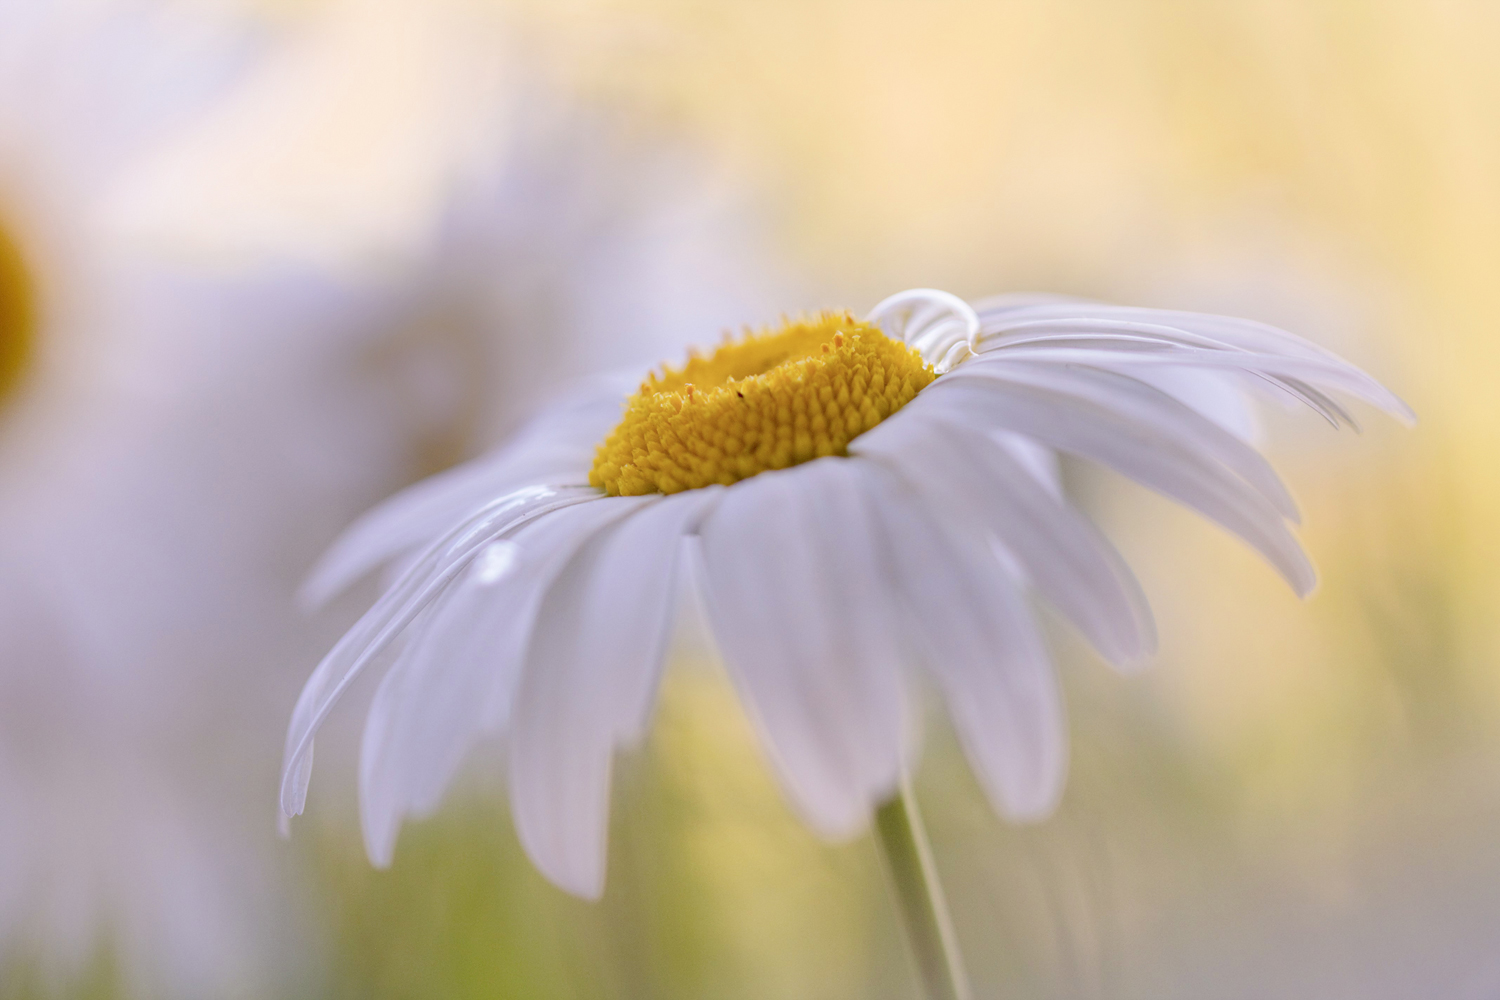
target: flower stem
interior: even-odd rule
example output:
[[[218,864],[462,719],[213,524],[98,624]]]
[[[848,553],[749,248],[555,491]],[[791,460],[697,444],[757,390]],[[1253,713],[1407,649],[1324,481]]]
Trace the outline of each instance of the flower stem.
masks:
[[[928,1000],[972,1000],[972,994],[926,833],[909,780],[903,774],[899,794],[880,806],[875,813],[875,828],[907,935]]]

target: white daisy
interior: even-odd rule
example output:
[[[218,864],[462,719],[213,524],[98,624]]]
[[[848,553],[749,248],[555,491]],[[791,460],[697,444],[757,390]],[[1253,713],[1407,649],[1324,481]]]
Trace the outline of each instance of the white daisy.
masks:
[[[1056,804],[1067,748],[1057,683],[1026,595],[1033,592],[1060,610],[1112,664],[1126,665],[1151,653],[1156,639],[1144,596],[1120,556],[1062,495],[1043,458],[1056,450],[1096,461],[1195,509],[1250,543],[1304,596],[1315,574],[1287,526],[1297,509],[1268,463],[1243,440],[1156,384],[1225,376],[1308,405],[1335,424],[1352,421],[1329,391],[1343,392],[1410,420],[1408,408],[1363,372],[1291,334],[1247,320],[1034,297],[965,302],[940,291],[916,290],[887,298],[863,321],[830,313],[731,343],[647,379],[633,396],[603,384],[543,414],[508,448],[398,495],[353,526],[309,582],[308,596],[322,600],[380,564],[421,547],[421,554],[314,671],[294,711],[287,742],[280,807],[288,817],[304,808],[316,731],[357,675],[405,633],[400,655],[378,688],[366,726],[361,773],[362,816],[371,860],[388,864],[402,817],[431,813],[466,752],[483,734],[506,733],[513,818],[529,857],[558,885],[588,898],[603,891],[611,755],[645,732],[657,688],[680,568],[691,557],[717,643],[789,799],[809,825],[827,838],[846,838],[866,827],[873,806],[893,796],[912,748],[910,677],[919,666],[941,691],[974,769],[997,811],[1016,820],[1043,817]]]

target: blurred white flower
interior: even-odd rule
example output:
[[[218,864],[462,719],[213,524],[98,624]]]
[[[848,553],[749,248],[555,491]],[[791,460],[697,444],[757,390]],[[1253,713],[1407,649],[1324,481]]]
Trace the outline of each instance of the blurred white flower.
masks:
[[[0,364],[0,952],[60,983],[109,950],[129,989],[144,996],[233,996],[304,985],[318,941],[297,915],[298,886],[263,811],[295,668],[329,639],[295,611],[294,586],[338,527],[370,502],[462,452],[587,353],[568,336],[620,335],[596,353],[629,350],[629,337],[705,318],[751,268],[717,229],[733,209],[685,158],[673,168],[515,63],[503,37],[424,5],[350,5],[276,33],[149,3],[3,4],[0,17],[0,246]],[[609,330],[596,320],[617,307],[642,329]]]
[[[538,38],[504,10],[457,0],[347,0],[326,5],[293,32],[209,122],[158,149],[114,209],[114,224],[144,246],[231,272],[249,260],[310,269],[356,287],[378,287],[386,303],[387,323],[468,338],[470,390],[481,398],[474,419],[482,437],[509,426],[564,379],[652,359],[703,329],[728,328],[749,311],[767,308],[784,290],[768,278],[767,257],[736,179],[707,171],[702,157],[654,127],[641,109],[584,102],[559,81]]]
[[[1156,385],[1232,379],[1308,405],[1336,423],[1349,418],[1326,390],[1345,392],[1405,418],[1410,411],[1369,376],[1288,333],[1244,320],[1031,297],[968,304],[945,293],[919,290],[888,298],[863,322],[832,313],[736,343],[647,380],[634,396],[602,384],[539,416],[509,448],[414,488],[366,516],[329,554],[309,584],[309,597],[323,600],[385,561],[426,548],[316,669],[299,700],[288,735],[280,804],[288,817],[304,808],[314,734],[353,679],[410,628],[398,659],[379,687],[366,727],[360,776],[367,850],[377,864],[389,863],[402,816],[433,811],[461,759],[483,733],[508,732],[510,796],[520,838],[538,867],[561,887],[590,898],[602,892],[612,752],[641,738],[654,700],[686,538],[714,634],[789,798],[816,832],[838,839],[862,830],[874,804],[893,795],[910,743],[909,666],[920,663],[942,692],[971,762],[997,810],[1017,820],[1051,811],[1062,785],[1067,748],[1056,681],[1024,595],[1031,589],[1065,614],[1112,664],[1128,664],[1153,651],[1154,631],[1144,597],[1114,548],[1064,499],[1049,463],[1054,450],[1090,458],[1195,509],[1255,546],[1301,595],[1313,588],[1313,572],[1286,523],[1297,511],[1268,462],[1218,422]]]
[[[247,846],[257,840],[218,795],[198,796],[181,781],[184,763],[220,752],[164,725],[182,686],[163,683],[163,663],[181,652],[172,621],[132,615],[146,591],[182,616],[197,611],[207,596],[180,585],[154,592],[161,566],[191,547],[163,548],[151,537],[174,512],[140,487],[163,470],[155,488],[175,489],[188,470],[161,467],[171,448],[140,398],[150,390],[120,364],[143,331],[124,315],[120,262],[105,236],[105,206],[121,170],[155,140],[203,108],[247,60],[251,38],[239,23],[138,3],[0,4],[0,446],[0,941],[9,981],[29,972],[57,986],[108,952],[132,987],[158,995],[199,996],[258,981],[248,941],[276,949],[284,932],[267,905],[270,864]],[[180,389],[192,380],[192,361],[181,361],[154,374]]]

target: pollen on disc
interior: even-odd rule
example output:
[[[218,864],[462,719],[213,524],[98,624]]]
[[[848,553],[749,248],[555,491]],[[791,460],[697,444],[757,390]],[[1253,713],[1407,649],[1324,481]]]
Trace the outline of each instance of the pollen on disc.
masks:
[[[589,483],[613,495],[670,493],[717,484],[730,484],[767,470],[784,468],[820,457],[845,454],[850,441],[901,408],[937,376],[917,352],[846,313],[826,313],[722,344],[711,356],[692,356],[684,366],[650,376],[627,402],[622,420],[598,448]]]

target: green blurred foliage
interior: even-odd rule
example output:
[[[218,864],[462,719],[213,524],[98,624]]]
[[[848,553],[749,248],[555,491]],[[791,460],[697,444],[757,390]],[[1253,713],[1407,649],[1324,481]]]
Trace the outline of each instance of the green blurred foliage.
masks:
[[[667,686],[658,724],[647,746],[617,762],[607,892],[597,905],[577,900],[548,884],[526,861],[499,795],[461,795],[431,821],[407,825],[390,871],[373,871],[365,860],[355,831],[335,821],[318,829],[314,854],[317,887],[338,959],[328,976],[330,998],[661,998],[802,996],[811,998],[900,997],[910,989],[909,972],[869,838],[837,848],[821,844],[787,811],[761,762],[750,730],[723,678],[702,664],[679,664]]]

